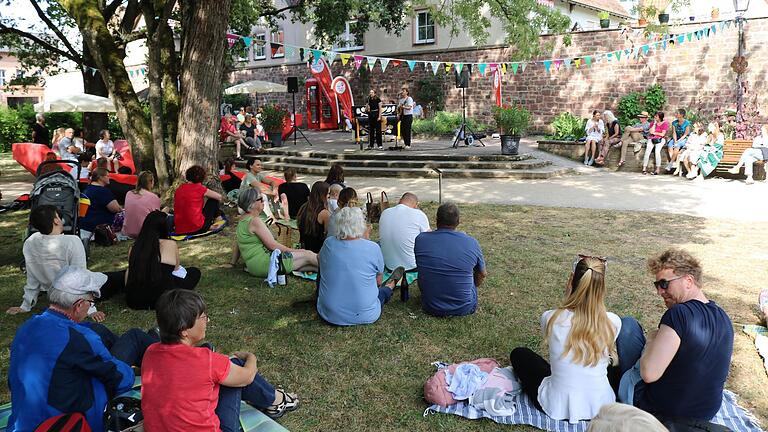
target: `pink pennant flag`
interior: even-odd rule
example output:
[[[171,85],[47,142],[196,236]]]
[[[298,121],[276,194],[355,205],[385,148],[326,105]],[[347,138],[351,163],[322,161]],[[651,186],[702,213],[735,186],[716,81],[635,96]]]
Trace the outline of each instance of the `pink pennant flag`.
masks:
[[[362,63],[365,58],[364,56],[355,55],[354,58],[355,70],[359,69]]]
[[[232,48],[235,43],[240,39],[240,36],[235,34],[227,33],[226,36],[227,41],[229,49],[230,48]]]

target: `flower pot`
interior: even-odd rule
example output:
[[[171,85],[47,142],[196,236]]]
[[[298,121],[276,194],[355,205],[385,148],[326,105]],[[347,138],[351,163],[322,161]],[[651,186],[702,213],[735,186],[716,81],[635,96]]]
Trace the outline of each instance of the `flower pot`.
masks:
[[[658,15],[658,19],[660,24],[665,24],[669,22],[670,15],[666,13],[663,13]]]
[[[278,131],[268,131],[267,133],[269,138],[273,145],[273,147],[281,147],[282,145],[282,138],[281,131],[277,130]]]
[[[695,16],[690,16],[689,19],[691,21],[695,21]]]
[[[601,19],[600,22],[600,28],[605,29],[609,28],[610,24],[610,19]]]
[[[639,18],[638,21],[638,26],[646,26],[647,24],[647,19],[643,18]]]
[[[519,145],[521,137],[520,136],[506,135],[500,135],[501,143],[501,151],[502,155],[518,155]]]
[[[714,8],[711,12],[711,19],[714,20],[718,20],[720,11],[719,10],[718,8]]]

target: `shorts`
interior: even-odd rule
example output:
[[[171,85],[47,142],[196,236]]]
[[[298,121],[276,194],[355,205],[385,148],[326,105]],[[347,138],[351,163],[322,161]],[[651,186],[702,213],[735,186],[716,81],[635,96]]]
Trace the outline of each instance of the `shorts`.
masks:
[[[683,139],[679,139],[676,141],[672,139],[671,138],[667,144],[668,149],[669,148],[675,148],[680,149],[684,147],[687,143],[687,138],[681,138]]]

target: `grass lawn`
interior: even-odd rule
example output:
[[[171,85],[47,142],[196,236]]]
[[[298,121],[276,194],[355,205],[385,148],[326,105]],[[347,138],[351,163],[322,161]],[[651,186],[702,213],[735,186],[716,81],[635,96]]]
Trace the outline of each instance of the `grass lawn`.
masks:
[[[541,350],[538,320],[542,312],[559,304],[574,255],[581,253],[608,255],[609,310],[621,315],[632,314],[648,329],[656,326],[665,307],[656,295],[644,266],[646,256],[672,244],[687,248],[704,261],[706,293],[725,308],[735,323],[758,323],[757,294],[768,274],[763,240],[751,225],[658,214],[513,206],[463,205],[461,228],[481,241],[490,274],[479,293],[479,309],[473,316],[455,319],[436,319],[420,312],[418,288],[412,288],[410,302],[401,304],[397,292],[376,324],[351,328],[331,327],[320,322],[311,301],[313,285],[292,277],[286,287],[272,289],[244,272],[220,267],[228,260],[233,225],[223,234],[180,244],[183,265],[201,267],[203,276],[199,289],[209,305],[208,337],[221,353],[241,349],[256,352],[260,371],[272,382],[299,393],[303,403],[302,409],[283,418],[281,424],[294,431],[428,431],[512,431],[533,429],[498,425],[486,420],[471,421],[439,413],[422,417],[426,404],[422,398],[422,383],[435,372],[430,363],[436,360],[457,361],[493,356],[506,366],[511,348],[522,344]],[[727,387],[739,394],[741,403],[751,409],[764,422],[768,417],[768,378],[750,339],[737,328],[733,361]],[[22,236],[28,212],[0,215],[0,306],[18,306],[25,278],[20,271]],[[130,311],[120,296],[100,306],[108,315],[106,324],[116,331],[153,326],[154,313]],[[109,248],[94,248],[89,268],[98,272],[125,268],[128,242]],[[7,377],[10,344],[16,328],[29,316],[0,316],[0,376]],[[10,400],[5,378],[1,378],[0,401]],[[434,225],[435,203],[425,203],[424,208]],[[43,295],[37,311],[46,303]]]

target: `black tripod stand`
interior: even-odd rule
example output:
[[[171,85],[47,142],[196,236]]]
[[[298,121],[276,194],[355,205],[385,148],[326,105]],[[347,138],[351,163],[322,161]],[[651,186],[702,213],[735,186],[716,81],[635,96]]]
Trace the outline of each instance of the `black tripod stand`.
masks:
[[[291,132],[293,136],[294,145],[296,145],[297,139],[297,134],[300,134],[306,141],[311,147],[312,144],[302,131],[298,128],[296,120],[296,111],[295,92],[292,92],[292,106],[293,110],[292,121],[292,127]]]
[[[462,123],[458,131],[455,139],[453,143],[452,148],[458,148],[459,141],[463,139],[466,143],[469,138],[467,138],[467,130],[472,138],[474,142],[474,132],[466,123],[466,106],[465,93],[466,89],[462,86]],[[479,137],[477,139],[484,148],[485,145]]]

